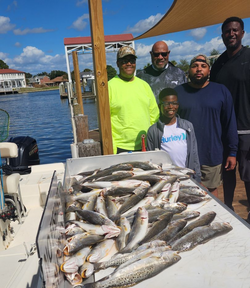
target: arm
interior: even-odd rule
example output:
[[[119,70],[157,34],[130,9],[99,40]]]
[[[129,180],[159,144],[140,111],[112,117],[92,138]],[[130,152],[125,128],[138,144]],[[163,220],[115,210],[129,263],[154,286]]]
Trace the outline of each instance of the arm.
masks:
[[[235,114],[234,110],[232,97],[229,91],[225,86],[225,90],[226,96],[223,106],[221,115],[222,135],[223,142],[224,148],[226,152],[227,157],[226,164],[225,166],[226,170],[232,170],[235,168],[236,162],[236,156],[238,148],[238,139],[237,126]]]
[[[157,147],[156,143],[158,142],[156,138],[156,133],[154,133],[154,127],[152,127],[156,125],[152,125],[148,130],[147,135],[147,145],[146,150],[148,151],[152,151],[156,149],[157,148],[161,149],[159,148],[161,147]]]

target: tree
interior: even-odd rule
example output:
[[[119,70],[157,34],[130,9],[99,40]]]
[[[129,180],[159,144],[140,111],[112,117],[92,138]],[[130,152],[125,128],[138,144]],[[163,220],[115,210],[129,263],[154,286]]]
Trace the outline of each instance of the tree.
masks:
[[[181,59],[179,64],[177,64],[177,68],[178,67],[184,71],[186,74],[188,72],[189,68],[189,64],[187,60],[185,59]]]
[[[115,68],[110,65],[107,65],[107,69],[108,81],[114,77],[116,76],[117,72]]]
[[[150,63],[147,63],[144,67],[143,69],[145,69],[151,65]]]
[[[4,61],[0,59],[0,69],[9,69],[9,67]]]
[[[219,56],[220,54],[218,50],[214,49],[210,52],[210,58],[209,56],[210,60],[210,65],[211,67]]]
[[[175,66],[177,66],[177,62],[175,60],[171,60],[171,63]]]
[[[52,70],[48,75],[50,79],[51,80],[57,77],[63,76],[66,75],[67,77],[67,73],[63,71],[59,70]]]
[[[50,75],[46,72],[42,72],[40,73],[39,73],[36,75],[34,76],[46,76]]]

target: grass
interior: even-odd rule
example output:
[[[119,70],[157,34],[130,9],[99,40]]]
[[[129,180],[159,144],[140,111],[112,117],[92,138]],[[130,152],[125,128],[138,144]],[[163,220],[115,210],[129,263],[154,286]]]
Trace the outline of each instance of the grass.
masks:
[[[41,87],[37,88],[39,87],[20,88],[18,91],[18,93],[23,93],[36,92],[45,91],[54,90],[58,90],[59,88],[59,86],[55,86],[51,87]]]

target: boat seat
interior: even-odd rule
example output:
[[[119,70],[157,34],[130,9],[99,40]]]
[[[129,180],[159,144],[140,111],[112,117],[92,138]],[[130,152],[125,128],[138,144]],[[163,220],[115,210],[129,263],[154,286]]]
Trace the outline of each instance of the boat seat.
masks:
[[[13,197],[13,199],[17,212],[18,220],[21,225],[22,221],[22,216],[26,216],[25,214],[25,210],[22,199],[19,182],[21,177],[19,173],[14,173],[9,175],[5,175],[3,172],[3,188],[4,194]],[[16,143],[6,142],[1,142],[0,145],[1,158],[7,159],[6,160],[6,164],[9,164],[9,159],[18,157],[18,147]]]

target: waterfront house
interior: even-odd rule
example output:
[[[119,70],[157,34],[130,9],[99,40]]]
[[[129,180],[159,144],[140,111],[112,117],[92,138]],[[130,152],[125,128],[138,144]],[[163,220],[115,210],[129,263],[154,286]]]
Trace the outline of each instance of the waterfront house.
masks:
[[[0,69],[0,93],[13,93],[20,88],[24,88],[26,87],[25,72],[20,71],[12,69]]]

